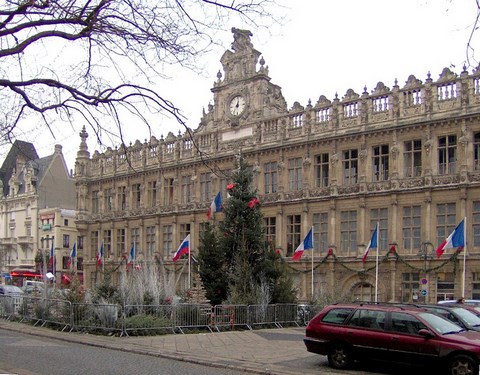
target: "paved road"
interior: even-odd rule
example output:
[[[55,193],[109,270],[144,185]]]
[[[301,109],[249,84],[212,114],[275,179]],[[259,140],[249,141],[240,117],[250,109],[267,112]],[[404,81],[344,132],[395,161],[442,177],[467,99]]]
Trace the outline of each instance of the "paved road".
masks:
[[[128,353],[120,351],[61,341],[54,339],[22,334],[18,332],[4,330],[0,329],[0,373],[5,373],[23,375],[55,375],[59,374],[78,375],[96,374],[109,375],[129,374],[142,375],[179,375],[245,375],[244,371],[222,368],[214,368],[200,364],[184,362],[153,356],[148,356],[135,353]]]
[[[101,336],[72,332],[59,332],[47,328],[33,327],[26,324],[0,320],[0,328],[32,335],[38,338],[44,337],[74,343],[132,353],[177,360],[192,363],[196,363],[222,369],[239,370],[247,372],[261,374],[295,375],[343,374],[403,374],[407,372],[411,375],[418,374],[425,374],[425,370],[417,371],[409,368],[394,366],[387,366],[359,365],[348,371],[335,370],[328,367],[326,357],[313,354],[307,352],[303,343],[304,327],[244,331],[231,331],[218,333],[174,334],[156,336],[130,337]],[[4,370],[0,366],[0,373]]]

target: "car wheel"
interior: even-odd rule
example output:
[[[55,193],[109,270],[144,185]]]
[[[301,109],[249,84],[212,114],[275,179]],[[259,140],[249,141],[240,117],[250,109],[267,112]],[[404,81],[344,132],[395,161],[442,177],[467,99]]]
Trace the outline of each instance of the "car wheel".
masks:
[[[327,356],[329,365],[336,369],[344,369],[350,366],[352,359],[351,351],[344,345],[338,344],[332,347]]]
[[[451,359],[449,366],[449,375],[478,375],[478,366],[474,360],[470,357],[466,355],[457,355]]]

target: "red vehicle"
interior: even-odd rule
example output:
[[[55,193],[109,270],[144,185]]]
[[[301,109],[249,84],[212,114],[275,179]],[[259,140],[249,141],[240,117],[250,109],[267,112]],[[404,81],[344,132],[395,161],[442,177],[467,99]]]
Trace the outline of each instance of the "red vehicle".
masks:
[[[310,321],[307,327],[304,342],[309,352],[326,355],[330,366],[337,369],[347,368],[356,360],[366,359],[415,365],[434,366],[440,368],[450,375],[478,375],[480,359],[480,332],[464,330],[459,326],[436,314],[419,307],[402,305],[370,303],[338,304],[327,306]]]

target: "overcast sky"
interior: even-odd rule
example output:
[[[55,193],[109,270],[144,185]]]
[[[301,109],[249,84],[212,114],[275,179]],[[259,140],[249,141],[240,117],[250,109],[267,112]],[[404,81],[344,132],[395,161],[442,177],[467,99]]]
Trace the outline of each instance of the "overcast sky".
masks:
[[[305,106],[311,98],[313,105],[321,94],[332,100],[337,92],[340,100],[350,87],[361,95],[365,86],[370,93],[380,80],[390,89],[396,80],[401,88],[411,73],[424,82],[429,71],[433,80],[437,80],[443,68],[448,66],[455,73],[460,74],[467,61],[467,45],[477,14],[476,0],[339,0],[335,1],[319,0],[281,0],[286,18],[283,25],[269,30],[252,30],[254,47],[261,52],[266,62],[272,82],[282,87],[283,94],[290,109],[296,100]],[[233,40],[230,27],[248,28],[233,19],[232,24],[225,27],[226,31],[221,36],[224,45],[212,49],[199,63],[205,67],[202,76],[187,70],[170,70],[171,80],[162,83],[161,94],[169,96],[188,118],[187,125],[194,129],[198,126],[202,111],[213,99],[211,88],[221,67],[220,57]],[[62,145],[68,168],[72,169],[80,141],[78,134],[83,124],[78,124],[78,128],[74,131],[67,127],[56,134],[56,140],[50,135],[31,134],[32,139],[21,139],[33,142],[40,156],[52,154],[56,142]],[[157,138],[171,131],[177,134],[180,127],[171,119],[160,118],[152,130]],[[478,50],[469,53],[471,66],[467,68],[470,74],[480,58],[480,36],[474,35],[472,46]],[[133,143],[137,138],[143,142],[149,133],[140,134],[137,127],[133,126],[126,131],[125,138]],[[93,139],[89,136],[89,150],[92,155],[95,150],[102,151]]]

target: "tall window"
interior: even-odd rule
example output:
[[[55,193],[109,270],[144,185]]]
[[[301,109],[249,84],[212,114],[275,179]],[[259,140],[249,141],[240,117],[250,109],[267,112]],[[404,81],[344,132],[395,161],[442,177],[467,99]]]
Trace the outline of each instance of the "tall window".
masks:
[[[146,228],[146,255],[148,258],[152,258],[154,253],[156,250],[156,228],[155,226],[151,226]]]
[[[343,166],[344,184],[349,185],[356,184],[358,177],[358,149],[353,149],[351,150],[347,150],[343,152]]]
[[[156,206],[157,198],[157,181],[155,180],[153,181],[149,181],[147,185],[148,193],[147,191],[148,197],[148,206],[150,207],[154,207]]]
[[[165,178],[164,181],[164,205],[172,205],[174,202],[174,178]]]
[[[480,299],[480,273],[478,272],[473,272],[472,275],[472,299]]]
[[[438,275],[437,284],[437,301],[449,299],[453,299],[454,295],[455,283],[455,277],[453,272],[449,273],[441,274]]]
[[[378,243],[379,249],[388,249],[388,208],[379,208],[377,209],[370,209],[370,225],[371,231],[368,235],[368,241],[371,237],[371,234],[375,228],[377,221],[379,225],[379,239]]]
[[[63,237],[63,248],[69,248],[70,246],[70,236],[68,234],[64,234]]]
[[[186,176],[182,176],[181,179],[181,202],[184,203],[190,203],[192,200],[193,186],[192,179],[190,175]]]
[[[340,232],[340,250],[342,253],[342,255],[357,255],[357,211],[353,210],[349,211],[342,211],[340,217],[341,215]]]
[[[117,257],[121,257],[124,253],[126,253],[125,245],[126,237],[126,233],[125,228],[121,228],[116,230],[116,242],[117,250],[116,255]]]
[[[163,239],[162,237],[163,245],[163,256],[168,259],[172,257],[173,255],[173,229],[172,225],[164,225],[163,228]]]
[[[315,179],[315,187],[328,187],[329,179],[329,153],[324,153],[315,156],[315,163],[314,167]]]
[[[473,246],[475,247],[479,247],[480,245],[480,201],[473,201],[472,206],[472,222],[473,242]]]
[[[141,243],[140,232],[140,228],[132,228],[131,230],[131,234],[130,243],[135,245],[135,251],[137,255],[141,250]]]
[[[437,204],[437,208],[436,221],[437,223],[436,227],[437,241],[437,245],[441,244],[456,227],[456,203],[448,203],[446,204]]]
[[[413,140],[404,142],[404,173],[405,177],[416,177],[421,176],[422,170],[422,144],[421,140]]]
[[[264,164],[264,194],[273,193],[277,191],[277,162],[270,162]]]
[[[84,236],[78,236],[77,239],[77,249],[84,249]]]
[[[438,173],[441,175],[448,174],[452,174],[456,172],[456,159],[457,139],[456,135],[449,135],[449,136],[438,137]]]
[[[181,242],[189,233],[190,235],[191,227],[190,223],[182,223],[184,224],[180,224],[180,238]]]
[[[111,212],[113,209],[113,190],[110,188],[104,190],[104,211],[107,212]]]
[[[315,250],[319,251],[325,254],[328,250],[328,212],[318,213],[313,214],[314,238],[314,244]]]
[[[387,181],[389,177],[389,145],[382,145],[373,147],[372,166],[373,177],[373,181]]]
[[[231,177],[232,171],[230,170],[223,170],[221,173],[220,182],[221,188],[221,192],[223,199],[227,199],[226,198],[228,195],[227,189],[227,185],[231,182]]]
[[[408,251],[412,252],[416,250],[420,250],[421,244],[421,206],[407,206],[403,207],[402,230],[403,248]]]
[[[118,195],[117,193],[118,203],[117,209],[121,211],[126,210],[127,208],[127,190],[126,186],[121,186],[117,188]]]
[[[95,258],[98,252],[100,246],[99,241],[99,236],[98,231],[92,231],[90,234],[90,252],[91,250],[90,256],[91,258]]]
[[[288,215],[287,218],[287,256],[292,256],[295,250],[301,242],[301,215]]]
[[[112,231],[110,230],[104,230],[103,233],[104,250],[104,254],[105,258],[109,255],[112,254]]]
[[[92,191],[92,213],[99,213],[99,191]]]
[[[289,188],[291,191],[296,190],[301,190],[302,188],[302,158],[294,158],[288,160],[288,172],[289,184]]]
[[[276,217],[265,217],[264,220],[265,232],[267,240],[269,244],[271,243],[276,244]]]
[[[200,176],[200,198],[202,202],[207,202],[211,200],[211,174],[209,173],[201,173]]]
[[[401,296],[401,302],[408,303],[413,303],[418,302],[419,296],[420,282],[419,284],[420,279],[419,272],[413,273],[402,273]]]
[[[480,133],[475,133],[474,136],[473,148],[474,150],[474,170],[480,170]]]
[[[140,208],[141,198],[141,186],[138,182],[138,184],[133,184],[132,187],[132,207],[137,209]]]

